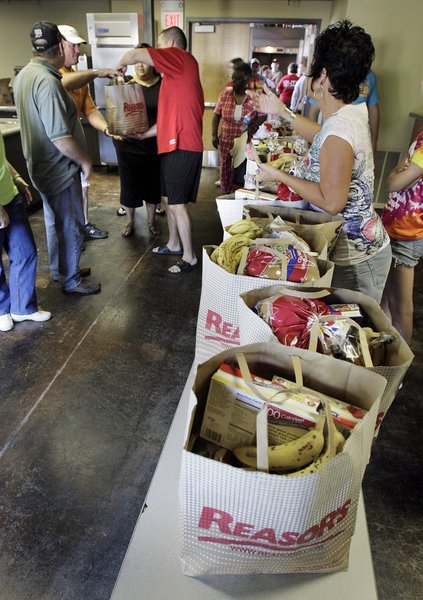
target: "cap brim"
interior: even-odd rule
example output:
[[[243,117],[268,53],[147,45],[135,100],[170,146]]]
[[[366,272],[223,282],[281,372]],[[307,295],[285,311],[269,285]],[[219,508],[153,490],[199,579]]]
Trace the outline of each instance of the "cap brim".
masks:
[[[73,36],[69,37],[64,37],[65,40],[68,41],[73,44],[79,44],[84,43],[85,45],[86,41],[85,40],[79,37]]]

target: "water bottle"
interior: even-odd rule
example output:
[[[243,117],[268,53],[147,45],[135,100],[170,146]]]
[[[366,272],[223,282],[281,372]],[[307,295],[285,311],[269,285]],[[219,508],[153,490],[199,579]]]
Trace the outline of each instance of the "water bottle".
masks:
[[[254,115],[254,114],[252,111],[251,113],[247,113],[244,117],[241,123],[241,131],[243,132],[248,129],[249,126]]]

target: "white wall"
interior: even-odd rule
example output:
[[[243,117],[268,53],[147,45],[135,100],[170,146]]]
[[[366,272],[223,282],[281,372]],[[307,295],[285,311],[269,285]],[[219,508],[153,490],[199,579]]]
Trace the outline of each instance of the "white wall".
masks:
[[[423,112],[423,100],[420,93],[420,82],[423,77],[420,43],[423,18],[423,2],[414,0],[293,0],[289,3],[285,0],[185,0],[185,17],[262,18],[321,18],[323,28],[335,20],[346,16],[366,29],[372,36],[376,49],[375,71],[378,77],[380,97],[381,121],[379,149],[403,151],[407,145],[413,122],[408,115],[413,111]],[[0,39],[0,78],[12,76],[14,65],[25,65],[32,56],[29,35],[32,24],[38,20],[50,20],[54,22],[72,24],[86,36],[86,12],[143,12],[143,0],[29,0],[24,2],[17,0],[0,1],[1,34]],[[155,18],[160,19],[160,0],[154,0]],[[89,55],[89,45],[85,48]]]
[[[66,1],[48,0],[35,0],[29,1],[9,0],[9,2],[0,2],[0,21],[1,25],[0,48],[0,78],[12,77],[13,73],[13,66],[26,64],[32,56],[32,48],[29,36],[33,24],[38,21],[51,21],[57,24],[67,24],[75,26],[82,36],[87,35],[86,18],[86,12],[109,12],[110,5],[109,0],[71,0]],[[89,46],[84,47],[89,51]]]
[[[423,77],[423,67],[421,46],[423,15],[423,2],[414,0],[347,0],[347,17],[363,27],[372,37],[376,50],[374,70],[378,77],[381,114],[381,128],[378,147],[381,149],[402,151],[407,147],[413,122],[408,113],[418,110],[423,114],[423,100],[420,90],[420,83]]]

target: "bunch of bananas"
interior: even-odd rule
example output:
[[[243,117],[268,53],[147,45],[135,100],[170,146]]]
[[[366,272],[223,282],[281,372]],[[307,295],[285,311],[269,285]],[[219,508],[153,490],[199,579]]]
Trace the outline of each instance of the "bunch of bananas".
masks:
[[[241,219],[230,226],[226,228],[226,231],[232,235],[237,235],[239,234],[247,236],[251,239],[255,239],[262,236],[264,232],[264,228],[258,225],[251,220],[247,219]]]
[[[295,468],[302,468],[309,464],[319,456],[323,449],[325,441],[323,431],[325,420],[325,416],[320,416],[314,428],[310,430],[304,435],[295,440],[281,444],[268,447],[269,470],[291,470]],[[240,462],[251,468],[256,468],[257,464],[257,450],[255,446],[245,446],[233,449],[233,451],[236,457]]]
[[[325,445],[321,454],[307,466],[303,469],[291,473],[287,476],[300,476],[310,474],[322,469],[328,461],[330,459],[338,453],[341,452],[345,443],[345,437],[337,430],[331,414],[329,410],[327,421],[327,433]]]
[[[344,436],[337,430],[330,411],[326,420],[325,415],[320,415],[315,427],[300,437],[282,444],[268,447],[269,471],[290,471],[287,476],[297,476],[312,473],[322,468],[329,459],[342,449],[345,442]],[[255,446],[245,446],[233,449],[233,453],[240,462],[251,468],[257,468],[257,451]],[[324,425],[327,420],[327,435],[325,441]],[[328,432],[331,427],[331,433]]]
[[[298,157],[295,154],[291,153],[285,153],[280,156],[276,159],[268,162],[266,164],[280,170],[284,170],[287,166],[287,164],[289,168],[290,164]]]
[[[251,242],[251,238],[247,235],[241,234],[236,234],[225,240],[213,251],[210,257],[212,261],[219,265],[222,268],[232,274],[236,274],[243,254],[244,248],[249,246]]]

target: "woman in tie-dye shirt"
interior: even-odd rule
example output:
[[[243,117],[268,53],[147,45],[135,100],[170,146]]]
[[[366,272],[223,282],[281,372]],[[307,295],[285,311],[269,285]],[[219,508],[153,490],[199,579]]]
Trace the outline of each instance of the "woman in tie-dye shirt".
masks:
[[[398,167],[394,168],[387,180],[388,188],[390,192],[387,204],[382,213],[382,220],[391,239],[393,261],[384,292],[382,303],[382,307],[386,314],[391,317],[393,324],[403,336],[407,342],[411,341],[413,330],[413,300],[414,268],[423,254],[423,132],[421,132],[411,146],[406,156]]]

